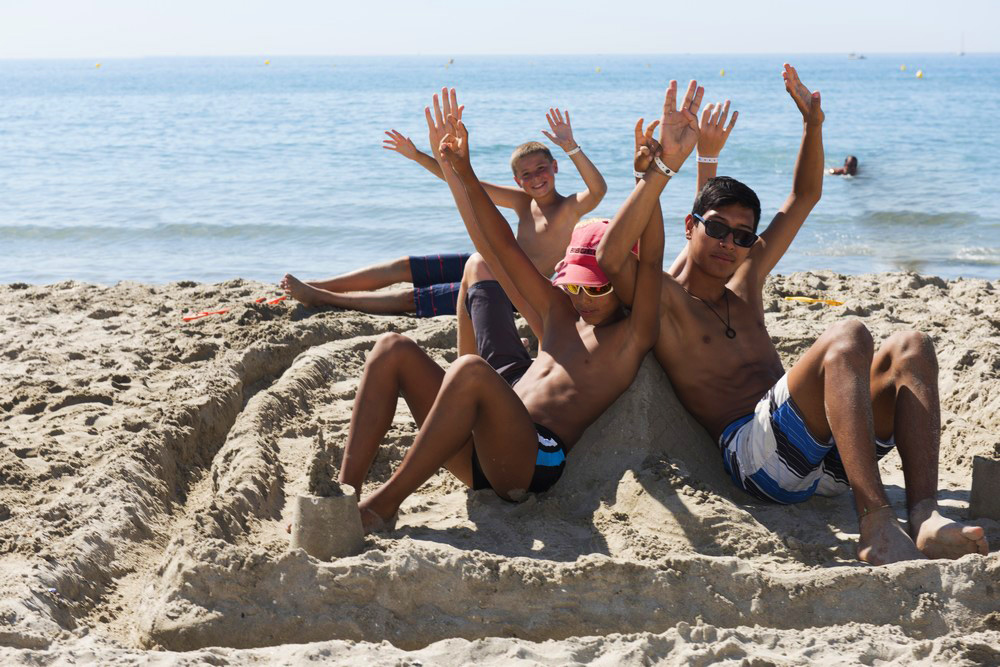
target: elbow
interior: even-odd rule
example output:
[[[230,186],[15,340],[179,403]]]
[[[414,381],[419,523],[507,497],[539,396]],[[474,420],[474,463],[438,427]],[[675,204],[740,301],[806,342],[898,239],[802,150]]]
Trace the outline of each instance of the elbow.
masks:
[[[598,246],[596,253],[596,259],[599,266],[604,273],[609,277],[617,274],[621,269],[624,259],[621,253],[606,247],[603,243]]]
[[[816,206],[821,199],[822,193],[822,184],[812,188],[804,188],[793,193],[795,201],[799,204],[806,207],[810,210]]]
[[[599,203],[603,199],[607,192],[608,188],[606,183],[602,177],[600,181],[595,187],[591,189],[593,195]]]

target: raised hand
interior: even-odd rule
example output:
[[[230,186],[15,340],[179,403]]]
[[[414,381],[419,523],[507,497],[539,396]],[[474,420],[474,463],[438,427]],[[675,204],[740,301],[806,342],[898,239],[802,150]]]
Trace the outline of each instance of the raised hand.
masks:
[[[795,68],[785,62],[782,76],[786,89],[801,113],[805,122],[812,124],[818,124],[823,123],[825,116],[821,108],[819,91],[811,92],[801,81]]]
[[[442,159],[452,166],[459,174],[471,167],[468,146],[468,132],[463,122],[453,115],[448,115],[445,123],[446,133],[442,138],[438,147],[438,151]]]
[[[425,119],[427,123],[429,136],[429,143],[436,158],[440,161],[441,155],[439,148],[442,140],[449,131],[447,120],[450,115],[460,122],[464,106],[458,106],[455,89],[442,88],[441,97],[436,94],[432,97],[434,111],[433,116],[430,107],[425,107]]]
[[[738,118],[738,111],[734,111],[727,127],[726,122],[730,108],[730,100],[726,100],[724,104],[708,104],[702,113],[699,126],[700,135],[697,141],[698,156],[709,157],[718,157],[722,150]]]
[[[666,92],[660,127],[660,140],[663,162],[674,171],[678,170],[697,143],[699,135],[697,112],[700,107],[704,91],[694,80],[690,82],[680,108],[677,108],[677,80],[671,80]]]
[[[389,139],[383,139],[383,148],[387,150],[392,150],[411,160],[416,160],[419,152],[411,140],[394,129],[385,132]]]
[[[645,120],[641,117],[637,122],[635,128],[635,144],[634,169],[636,172],[643,173],[648,169],[653,157],[661,147],[653,136],[654,131],[661,121],[654,121],[643,131],[642,126]]]
[[[577,147],[577,145],[574,139],[568,110],[564,114],[557,108],[550,108],[546,116],[552,134],[542,130],[542,133],[551,141],[567,152]]]

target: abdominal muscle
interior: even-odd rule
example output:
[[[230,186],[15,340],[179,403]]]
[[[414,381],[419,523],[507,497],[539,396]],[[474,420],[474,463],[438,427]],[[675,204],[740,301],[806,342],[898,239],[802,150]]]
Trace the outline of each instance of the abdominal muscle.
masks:
[[[656,350],[657,359],[666,371],[681,403],[709,433],[716,441],[728,424],[740,417],[752,412],[760,399],[785,373],[773,344],[767,338],[765,347],[757,347],[765,352],[756,358],[747,358],[744,349],[737,349],[729,339],[720,338],[715,345],[703,345],[698,349],[693,345],[685,345],[674,348],[673,353],[664,355],[660,349]]]
[[[619,360],[613,371],[609,372],[609,359],[603,359],[600,353],[590,354],[587,363],[573,363],[573,377],[571,378],[566,366],[545,352],[541,352],[526,373],[514,386],[515,393],[519,396],[534,422],[544,425],[559,436],[568,449],[580,439],[587,427],[611,405],[628,387],[637,370],[637,364],[631,370],[628,363]]]

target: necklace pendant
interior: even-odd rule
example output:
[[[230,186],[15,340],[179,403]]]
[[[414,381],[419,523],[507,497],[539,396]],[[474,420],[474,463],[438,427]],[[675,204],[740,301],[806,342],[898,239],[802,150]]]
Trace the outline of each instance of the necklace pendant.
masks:
[[[727,326],[727,328],[725,334],[727,338],[732,339],[736,337],[736,333],[734,329],[730,327]]]

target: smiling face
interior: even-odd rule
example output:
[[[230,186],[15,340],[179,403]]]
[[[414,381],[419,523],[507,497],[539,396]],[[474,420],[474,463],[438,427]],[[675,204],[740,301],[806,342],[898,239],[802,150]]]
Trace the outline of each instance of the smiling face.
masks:
[[[747,257],[751,249],[736,245],[733,241],[733,235],[730,231],[723,239],[712,238],[705,232],[705,225],[697,221],[691,214],[686,217],[686,236],[690,242],[689,252],[692,260],[709,275],[727,280]],[[706,211],[702,216],[707,221],[717,221],[735,229],[754,231],[754,213],[748,208],[735,203]]]
[[[515,161],[513,168],[515,181],[524,192],[536,199],[543,198],[554,191],[555,175],[558,171],[557,162],[540,153],[532,153],[519,158]]]

